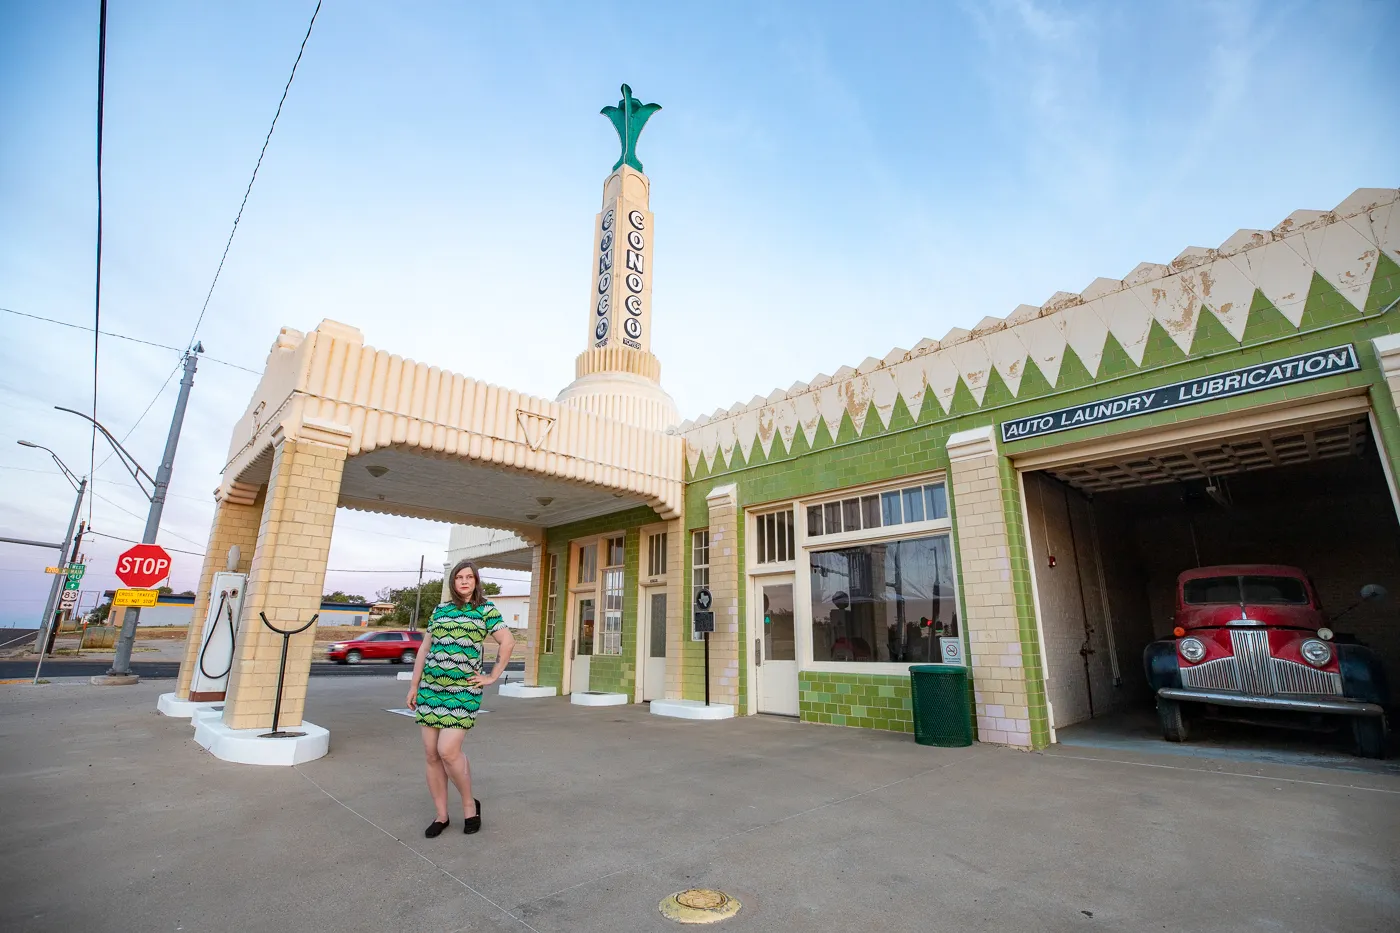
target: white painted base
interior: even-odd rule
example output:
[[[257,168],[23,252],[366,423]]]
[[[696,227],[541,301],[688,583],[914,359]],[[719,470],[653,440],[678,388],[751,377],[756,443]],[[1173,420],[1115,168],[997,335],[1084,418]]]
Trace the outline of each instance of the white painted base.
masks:
[[[198,710],[222,704],[217,701],[196,702],[178,699],[174,692],[160,695],[158,699],[157,710],[166,717],[189,719]]]
[[[575,705],[595,707],[623,705],[627,703],[628,695],[619,693],[583,693],[577,692],[571,694],[571,703]]]
[[[195,710],[191,718],[191,725],[197,728],[201,722],[211,721],[216,722],[221,720],[224,707],[223,703],[217,703]]]
[[[325,756],[329,749],[329,731],[306,721],[295,727],[282,727],[288,731],[304,732],[304,736],[292,738],[265,739],[258,736],[269,731],[268,727],[236,730],[225,726],[219,718],[205,718],[196,725],[195,741],[216,757],[229,762],[260,765],[289,766],[305,763]]]
[[[400,681],[412,681],[412,672],[408,671],[401,671],[396,674],[396,679]]]
[[[550,686],[528,686],[523,683],[505,683],[499,687],[499,696],[525,698],[554,697],[557,693],[557,688]]]
[[[717,720],[733,718],[735,714],[735,706],[727,704],[712,704],[707,707],[702,701],[688,700],[653,700],[650,704],[652,714],[662,716],[694,720]]]

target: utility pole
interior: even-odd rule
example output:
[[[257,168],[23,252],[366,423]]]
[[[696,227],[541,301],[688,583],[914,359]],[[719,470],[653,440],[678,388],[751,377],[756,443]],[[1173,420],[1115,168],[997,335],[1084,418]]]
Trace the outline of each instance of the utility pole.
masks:
[[[54,618],[59,595],[67,578],[67,573],[55,575],[36,639],[34,650],[40,654],[40,665],[49,642],[48,630]],[[77,488],[77,495],[73,511],[65,537],[59,548],[59,559],[61,563],[68,548],[68,542],[73,540],[88,480],[84,478],[79,481]],[[36,668],[36,682],[38,676]]]
[[[66,610],[60,605],[55,616],[50,625],[47,643],[47,652],[51,654],[54,650],[54,644],[58,630],[65,618]],[[80,522],[67,563],[69,568],[79,563],[79,552],[86,527],[86,522]],[[71,574],[71,571],[62,575],[65,582]]]
[[[415,592],[415,605],[411,625],[411,629],[416,631],[418,627],[418,622],[421,605],[422,590],[421,589],[425,563],[425,555],[420,555],[420,568],[418,574],[418,579],[417,588]]]
[[[52,653],[64,610],[60,607],[56,610],[50,610],[41,634],[44,640],[37,663],[33,681],[34,686],[39,683],[42,666],[47,653]],[[74,537],[70,556],[67,559],[67,566],[71,566],[77,562],[82,539],[86,526],[85,522],[79,524],[76,536]],[[56,575],[56,582],[66,582],[69,574]],[[70,524],[70,536],[72,531]]]
[[[197,364],[197,354],[203,351],[202,345],[197,343],[184,356],[184,370],[176,403],[161,462],[154,480],[147,520],[141,544],[155,544],[190,393]],[[139,678],[130,672],[130,662],[140,610],[136,608],[127,611],[116,645],[113,664],[104,678],[94,678],[94,682],[110,684],[115,682],[105,678],[122,678],[117,683],[135,683]]]

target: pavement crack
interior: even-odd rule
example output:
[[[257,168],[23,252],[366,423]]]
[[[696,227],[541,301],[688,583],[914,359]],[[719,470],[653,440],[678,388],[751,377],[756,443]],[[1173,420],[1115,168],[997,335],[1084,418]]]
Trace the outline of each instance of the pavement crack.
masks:
[[[494,901],[465,881],[375,822],[330,792],[298,767],[292,769],[331,800],[397,843],[411,853],[510,919],[517,922],[534,933],[541,933],[521,917]]]

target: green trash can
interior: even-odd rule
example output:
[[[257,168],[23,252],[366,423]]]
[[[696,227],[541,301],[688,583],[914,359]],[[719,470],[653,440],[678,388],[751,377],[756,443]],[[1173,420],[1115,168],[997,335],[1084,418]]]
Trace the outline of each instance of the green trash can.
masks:
[[[910,666],[913,720],[915,740],[918,744],[945,747],[962,747],[971,745],[973,741],[972,717],[969,703],[968,672],[964,666],[944,664],[925,664]]]

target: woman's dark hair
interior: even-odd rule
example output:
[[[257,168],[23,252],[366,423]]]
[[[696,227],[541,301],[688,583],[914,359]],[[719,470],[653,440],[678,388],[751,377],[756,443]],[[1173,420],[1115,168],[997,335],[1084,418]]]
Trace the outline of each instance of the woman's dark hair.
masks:
[[[487,601],[480,573],[475,564],[468,560],[461,560],[453,567],[448,578],[448,589],[450,601],[459,608],[468,605],[479,607]],[[472,595],[470,599],[465,598],[458,590],[456,583],[457,574],[464,569],[470,569],[473,573],[475,581]]]

